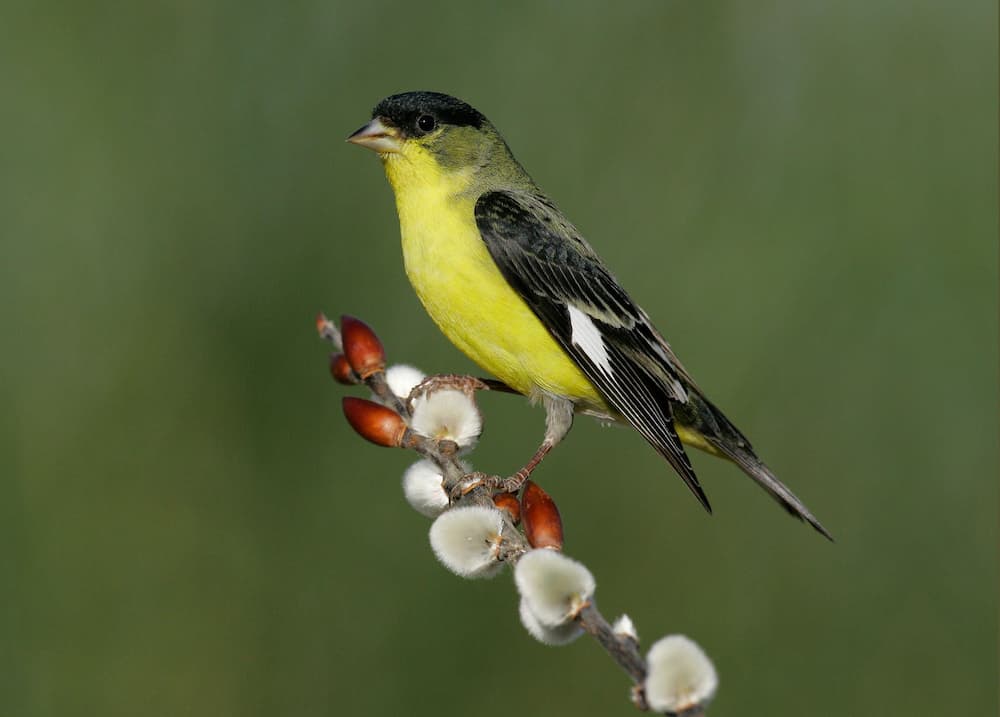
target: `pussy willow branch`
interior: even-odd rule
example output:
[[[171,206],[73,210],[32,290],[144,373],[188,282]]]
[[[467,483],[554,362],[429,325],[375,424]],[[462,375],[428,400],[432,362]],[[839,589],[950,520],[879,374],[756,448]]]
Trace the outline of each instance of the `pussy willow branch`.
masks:
[[[406,429],[400,447],[411,450],[431,461],[442,470],[444,490],[450,495],[456,495],[449,509],[461,505],[477,505],[495,509],[492,490],[482,481],[463,494],[456,490],[468,477],[458,457],[458,447],[453,441],[428,438]],[[628,636],[615,633],[608,621],[591,600],[581,609],[575,619],[585,632],[591,635],[633,682],[632,701],[641,710],[649,710],[642,687],[647,673],[646,661],[640,652],[637,641]],[[503,520],[503,541],[499,558],[513,566],[531,547],[522,533],[513,523],[507,511],[500,510]],[[383,402],[408,421],[412,417],[409,402],[401,400],[390,390],[383,371],[377,371],[362,382]],[[417,389],[435,383],[452,385],[459,384],[467,390],[490,390],[512,392],[503,383],[466,376],[441,375],[428,377]],[[320,328],[320,335],[338,350],[342,350],[340,333],[332,322],[328,321]],[[695,717],[700,711],[684,712],[684,717]]]
[[[647,670],[645,660],[639,650],[636,641],[628,637],[614,633],[608,620],[603,616],[594,603],[590,601],[575,618],[582,628],[595,639],[598,643],[625,672],[637,686],[641,686],[645,679]],[[457,447],[453,442],[429,439],[408,431],[404,441],[404,447],[414,450],[440,467],[445,475],[444,485],[446,492],[465,481],[465,473],[457,458]],[[504,539],[500,557],[512,566],[531,548],[524,536],[513,523],[506,511],[500,511],[504,521]],[[492,491],[482,485],[478,485],[469,492],[458,497],[451,507],[462,505],[479,505],[495,509],[492,497]],[[646,709],[644,697],[635,702],[642,709]]]

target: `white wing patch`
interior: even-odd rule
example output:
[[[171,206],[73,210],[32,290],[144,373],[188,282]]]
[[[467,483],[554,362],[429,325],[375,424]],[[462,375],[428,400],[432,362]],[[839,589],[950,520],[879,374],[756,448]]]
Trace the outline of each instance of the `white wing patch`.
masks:
[[[579,347],[596,366],[609,377],[613,374],[607,350],[600,332],[590,317],[569,303],[567,306],[571,323],[571,343]]]
[[[669,381],[676,399],[681,402],[687,403],[689,398],[686,390],[680,380],[671,377]],[[672,366],[672,360],[665,350],[660,345],[653,345],[656,351],[666,366]]]

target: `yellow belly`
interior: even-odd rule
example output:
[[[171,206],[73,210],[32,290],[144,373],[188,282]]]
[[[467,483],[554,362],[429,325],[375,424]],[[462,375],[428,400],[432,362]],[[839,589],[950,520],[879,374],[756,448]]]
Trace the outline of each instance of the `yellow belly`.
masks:
[[[396,193],[406,273],[425,309],[446,336],[471,359],[484,369],[513,388],[529,396],[536,395],[539,390],[574,399],[588,408],[599,409],[605,404],[590,382],[501,275],[480,237],[474,218],[474,199],[459,196],[444,182],[411,184],[403,191],[393,182]]]

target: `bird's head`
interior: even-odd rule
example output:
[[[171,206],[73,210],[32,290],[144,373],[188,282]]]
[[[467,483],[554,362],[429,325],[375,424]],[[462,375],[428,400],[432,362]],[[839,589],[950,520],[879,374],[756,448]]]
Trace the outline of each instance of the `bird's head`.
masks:
[[[373,109],[371,121],[348,137],[347,141],[370,149],[378,153],[383,161],[390,182],[398,193],[412,183],[425,185],[444,181],[462,190],[475,192],[502,187],[525,186],[530,180],[512,156],[505,142],[486,117],[465,102],[445,94],[423,90],[392,95],[384,99]]]

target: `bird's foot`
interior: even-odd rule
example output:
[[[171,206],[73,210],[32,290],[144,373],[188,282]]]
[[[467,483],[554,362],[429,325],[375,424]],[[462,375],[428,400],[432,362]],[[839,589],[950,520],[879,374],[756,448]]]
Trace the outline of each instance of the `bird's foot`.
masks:
[[[429,394],[439,390],[451,389],[460,391],[471,398],[476,391],[483,390],[488,390],[489,386],[479,379],[471,376],[450,374],[440,374],[427,377],[412,389],[406,402],[412,406],[412,401],[419,396]]]
[[[478,471],[464,475],[460,481],[452,487],[449,493],[450,502],[455,502],[474,490],[480,487],[488,487],[492,485],[493,480],[499,478],[498,476],[492,476]]]
[[[530,476],[531,470],[521,469],[511,476],[501,479],[497,486],[500,492],[517,493]]]
[[[449,497],[451,502],[455,502],[474,490],[481,487],[486,489],[493,493],[509,493],[516,494],[530,475],[530,471],[523,469],[508,477],[487,474],[480,472],[474,472],[467,474],[450,490]]]

